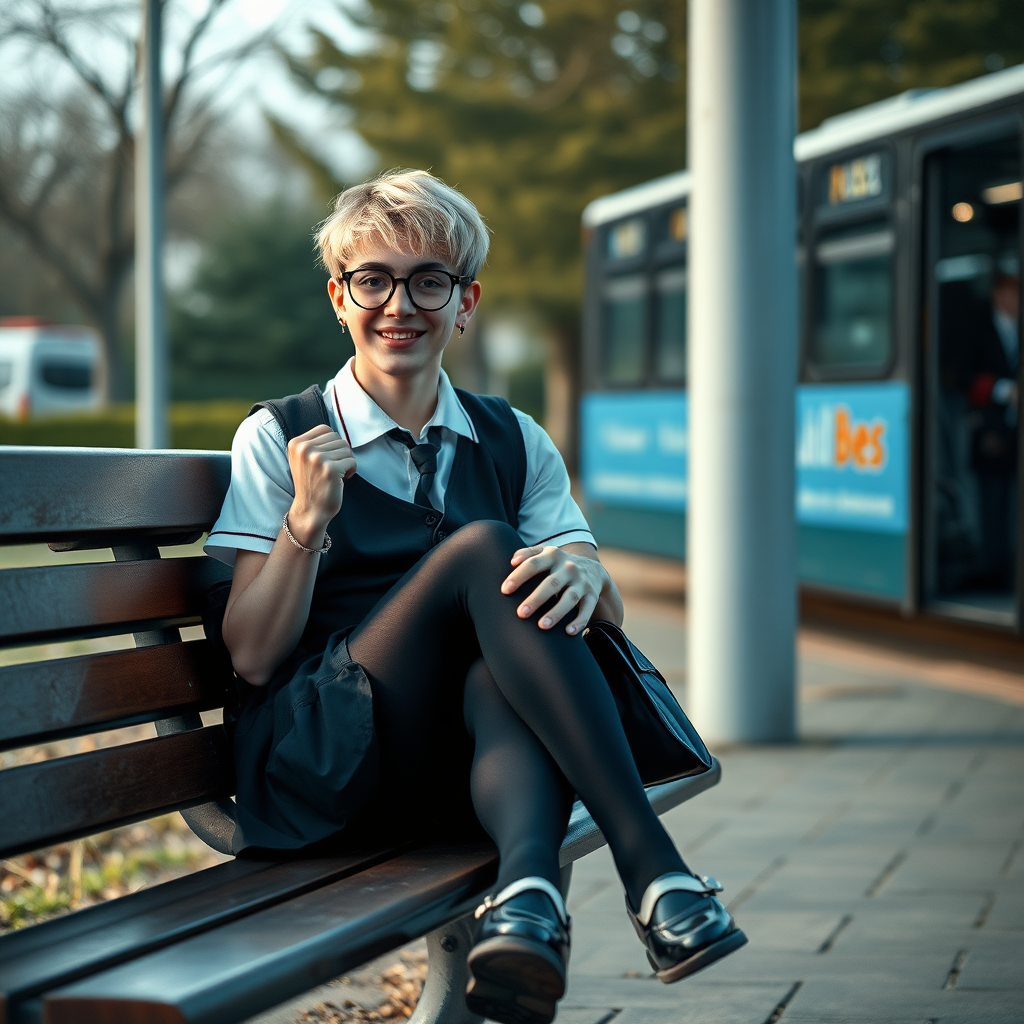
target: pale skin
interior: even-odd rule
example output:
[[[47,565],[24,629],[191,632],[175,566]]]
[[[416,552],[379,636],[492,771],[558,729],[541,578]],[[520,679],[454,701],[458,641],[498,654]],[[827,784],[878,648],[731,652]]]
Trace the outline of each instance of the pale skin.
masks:
[[[346,288],[333,278],[328,283],[328,294],[339,320],[347,326],[355,347],[354,377],[363,389],[394,421],[417,437],[435,412],[442,353],[457,326],[466,327],[482,294],[478,281],[458,288],[447,306],[432,312],[417,310],[401,284],[384,307],[366,311],[352,302]],[[281,529],[269,554],[239,550],[222,630],[236,673],[252,685],[266,685],[278,665],[295,649],[307,621],[319,558],[294,546]],[[500,587],[504,594],[516,593],[529,580],[541,577],[515,611],[524,620],[557,595],[558,599],[536,625],[549,630],[573,615],[563,627],[569,635],[578,634],[593,617],[621,624],[624,610],[617,588],[590,544],[576,543],[563,546],[539,545],[517,550],[511,560],[511,571]],[[345,439],[323,424],[291,440],[287,456],[296,493],[287,516],[294,538],[307,548],[320,549],[328,524],[341,508],[346,480],[356,471],[356,460]],[[348,262],[349,269],[380,268],[400,279],[425,268],[455,272],[443,259],[378,245],[365,247]],[[335,549],[328,557],[343,558],[344,553]]]

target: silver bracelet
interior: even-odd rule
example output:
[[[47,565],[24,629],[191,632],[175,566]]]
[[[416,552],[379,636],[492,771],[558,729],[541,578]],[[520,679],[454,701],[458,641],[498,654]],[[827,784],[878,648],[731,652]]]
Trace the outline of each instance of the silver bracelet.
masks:
[[[292,544],[308,554],[325,554],[330,550],[332,542],[330,536],[325,531],[323,548],[315,549],[307,547],[298,542],[289,529],[288,516],[287,511],[282,518],[282,527],[286,535]]]

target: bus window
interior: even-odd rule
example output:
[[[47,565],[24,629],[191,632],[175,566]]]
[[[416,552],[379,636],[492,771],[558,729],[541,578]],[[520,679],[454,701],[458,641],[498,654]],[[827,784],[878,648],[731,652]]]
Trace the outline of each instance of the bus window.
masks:
[[[637,274],[610,279],[605,285],[605,334],[604,375],[609,384],[635,384],[642,381],[645,371],[645,342],[647,322],[647,290],[644,276]]]
[[[78,361],[53,360],[42,363],[40,370],[40,377],[45,384],[51,387],[68,390],[84,390],[90,388],[92,383],[92,369],[90,364]]]
[[[815,248],[816,280],[816,313],[812,339],[811,360],[822,369],[881,368],[888,362],[891,350],[892,292],[892,256],[895,245],[895,234],[885,223],[876,223],[827,233],[820,237]]]
[[[686,268],[675,267],[660,271],[655,277],[657,327],[655,343],[655,375],[659,383],[682,383],[686,377],[686,317],[687,313]]]

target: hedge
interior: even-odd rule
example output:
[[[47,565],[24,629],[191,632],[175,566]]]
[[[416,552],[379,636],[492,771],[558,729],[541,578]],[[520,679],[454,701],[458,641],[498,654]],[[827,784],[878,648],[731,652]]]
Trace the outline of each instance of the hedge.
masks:
[[[112,406],[96,412],[44,417],[21,422],[0,418],[0,444],[99,447],[134,447],[134,405],[126,404]],[[206,402],[178,402],[171,405],[171,448],[228,450],[237,425],[246,415],[251,405],[248,401],[223,400]]]

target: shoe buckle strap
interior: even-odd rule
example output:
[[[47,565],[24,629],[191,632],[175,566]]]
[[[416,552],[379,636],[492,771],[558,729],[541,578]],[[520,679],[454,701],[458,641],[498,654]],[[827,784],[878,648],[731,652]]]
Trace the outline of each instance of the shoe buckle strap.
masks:
[[[474,918],[479,919],[489,910],[498,904],[496,904],[494,895],[488,895],[478,907],[474,910]]]
[[[707,895],[713,895],[723,891],[723,886],[711,876],[695,876],[685,873],[677,872],[660,876],[649,885],[643,896],[639,910],[636,915],[640,923],[646,927],[650,922],[655,906],[660,898],[669,892],[682,890]]]
[[[551,899],[562,925],[568,928],[569,924],[569,919],[561,892],[549,880],[536,876],[530,876],[511,883],[498,893],[487,896],[474,912],[474,918],[479,919],[489,910],[501,905],[518,895],[527,891],[542,891]]]

